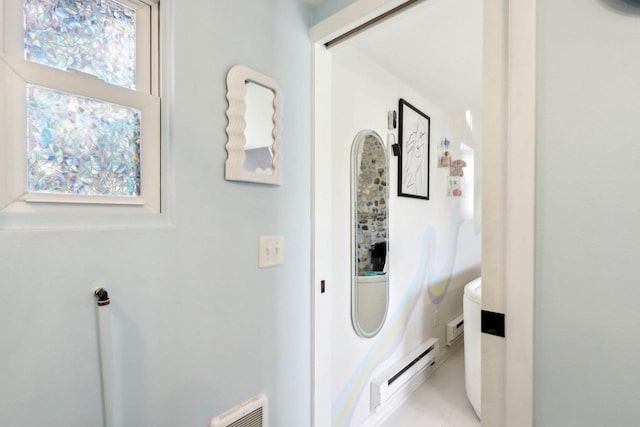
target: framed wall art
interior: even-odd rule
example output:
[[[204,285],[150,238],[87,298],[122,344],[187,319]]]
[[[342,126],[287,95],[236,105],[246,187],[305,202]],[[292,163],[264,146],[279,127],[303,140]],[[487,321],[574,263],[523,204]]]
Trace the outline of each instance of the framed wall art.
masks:
[[[399,134],[400,152],[398,158],[398,196],[424,199],[429,200],[430,154],[430,118],[425,114],[403,99],[399,99]]]

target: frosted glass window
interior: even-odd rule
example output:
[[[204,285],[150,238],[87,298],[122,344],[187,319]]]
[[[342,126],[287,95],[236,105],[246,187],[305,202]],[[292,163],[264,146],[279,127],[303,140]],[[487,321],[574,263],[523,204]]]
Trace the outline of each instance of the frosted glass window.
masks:
[[[72,69],[94,75],[106,82],[133,89],[136,85],[136,11],[112,0],[23,0],[25,59],[49,66],[65,70]]]
[[[27,178],[28,192],[80,195],[123,196],[140,196],[140,140],[141,112],[137,109],[75,95],[34,85],[27,85]]]

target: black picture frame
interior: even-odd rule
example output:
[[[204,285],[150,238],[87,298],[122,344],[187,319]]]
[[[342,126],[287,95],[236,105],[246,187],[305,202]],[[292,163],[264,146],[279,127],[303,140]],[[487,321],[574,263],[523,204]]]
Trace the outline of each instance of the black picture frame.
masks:
[[[430,117],[402,98],[399,101],[399,115],[398,138],[400,148],[398,159],[398,196],[429,200],[430,174]]]

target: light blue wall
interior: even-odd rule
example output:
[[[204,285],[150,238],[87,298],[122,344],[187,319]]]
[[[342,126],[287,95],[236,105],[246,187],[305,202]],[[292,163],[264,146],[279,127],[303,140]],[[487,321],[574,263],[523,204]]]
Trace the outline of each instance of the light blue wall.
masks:
[[[164,87],[174,85],[173,96],[164,100],[170,111],[170,135],[163,148],[170,159],[162,173],[171,176],[165,199],[172,199],[175,226],[150,229],[10,232],[0,231],[0,424],[4,427],[44,426],[89,427],[102,426],[94,299],[91,293],[96,282],[102,280],[111,293],[116,387],[115,402],[120,426],[143,427],[206,426],[213,416],[264,391],[270,399],[270,426],[308,426],[310,422],[310,141],[310,53],[308,37],[309,12],[300,0],[188,1],[162,0],[163,33],[173,40],[162,48],[165,61],[173,48],[176,63],[165,68]],[[226,136],[226,71],[239,62],[275,78],[281,86],[284,99],[283,134],[283,185],[279,187],[227,182],[223,179]],[[286,265],[269,269],[257,269],[258,235],[284,234]]]
[[[534,410],[536,427],[611,426],[636,426],[640,418],[638,362],[640,358],[639,274],[640,244],[640,200],[638,196],[640,145],[640,7],[625,6],[622,0],[588,0],[574,1],[538,0],[537,185],[535,339]]]
[[[324,0],[321,4],[313,8],[312,15],[312,24],[315,24],[323,20],[352,3],[356,0]]]

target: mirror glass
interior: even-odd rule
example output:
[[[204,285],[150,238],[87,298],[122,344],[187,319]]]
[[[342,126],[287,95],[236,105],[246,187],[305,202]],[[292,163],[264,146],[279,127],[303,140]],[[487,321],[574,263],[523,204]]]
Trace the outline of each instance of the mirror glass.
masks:
[[[273,173],[272,163],[273,159],[273,155],[272,146],[274,142],[273,134],[274,130],[274,113],[275,115],[274,102],[275,95],[272,90],[251,81],[246,81],[246,106],[245,119],[246,123],[245,132],[245,137],[246,141],[244,146],[245,158],[243,166],[247,171],[269,175]]]
[[[358,133],[353,143],[351,152],[352,162],[352,284],[352,320],[354,328],[359,335],[365,337],[375,336],[382,327],[386,318],[388,306],[389,273],[388,260],[388,203],[389,199],[388,180],[388,159],[384,143],[378,134],[371,130],[365,130]]]

